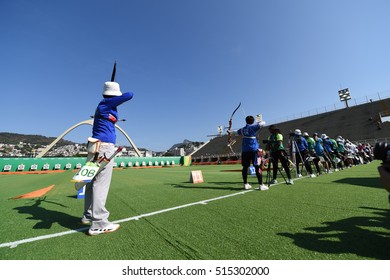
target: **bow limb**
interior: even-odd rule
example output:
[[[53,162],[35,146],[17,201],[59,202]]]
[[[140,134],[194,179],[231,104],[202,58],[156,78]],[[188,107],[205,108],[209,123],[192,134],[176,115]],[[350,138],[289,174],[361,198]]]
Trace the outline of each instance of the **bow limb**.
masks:
[[[231,142],[231,133],[230,129],[232,128],[232,119],[230,119],[229,122],[229,126],[227,131],[228,135],[228,144],[232,143]]]
[[[111,82],[114,82],[115,81],[116,69],[116,61],[115,61],[113,69],[111,78]]]
[[[235,113],[239,108],[241,105],[241,101],[237,107],[236,107],[231,116],[229,120],[229,126],[227,131],[228,133],[228,145],[233,153],[234,153],[233,149],[232,148],[231,137],[231,133],[232,123],[233,117]]]

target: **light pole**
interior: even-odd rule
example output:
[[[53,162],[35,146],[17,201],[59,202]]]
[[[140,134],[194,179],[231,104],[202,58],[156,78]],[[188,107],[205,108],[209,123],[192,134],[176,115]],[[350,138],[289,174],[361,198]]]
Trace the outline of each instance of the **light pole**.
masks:
[[[350,92],[348,88],[344,88],[346,89],[339,90],[338,92],[340,100],[341,101],[345,101],[346,107],[347,108],[349,108],[348,104],[348,100],[350,100],[351,99]]]

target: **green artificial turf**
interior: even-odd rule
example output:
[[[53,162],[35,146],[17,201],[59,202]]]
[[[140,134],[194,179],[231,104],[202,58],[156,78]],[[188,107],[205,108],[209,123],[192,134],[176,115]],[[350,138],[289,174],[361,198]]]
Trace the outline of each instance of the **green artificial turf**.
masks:
[[[379,161],[315,178],[301,178],[292,186],[283,183],[272,187],[267,191],[244,191],[239,165],[224,165],[115,170],[107,203],[107,209],[111,212],[110,221],[120,221],[121,227],[117,232],[93,237],[86,235],[86,227],[78,223],[83,210],[83,199],[76,199],[76,193],[70,180],[74,173],[70,172],[34,175],[0,175],[0,193],[2,220],[0,231],[0,259],[43,259],[66,260],[81,259],[102,260],[106,259],[139,260],[185,260],[189,259],[212,260],[238,259],[243,260],[333,260],[390,259],[390,216],[388,194],[381,185],[376,167]],[[56,187],[41,198],[12,200],[12,197],[52,185]],[[201,170],[204,178],[204,183],[192,184],[189,179],[191,170]],[[3,244],[23,241],[13,249]],[[51,237],[44,239],[24,242],[36,237]],[[249,181],[255,187],[256,177],[250,177]],[[49,236],[58,233],[71,233],[59,236]],[[283,178],[278,178],[278,182],[283,182]]]

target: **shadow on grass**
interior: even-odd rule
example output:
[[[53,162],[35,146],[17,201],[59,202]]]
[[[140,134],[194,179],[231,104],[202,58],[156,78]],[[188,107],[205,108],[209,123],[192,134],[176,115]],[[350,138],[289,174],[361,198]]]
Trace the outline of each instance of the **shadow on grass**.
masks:
[[[43,203],[54,204],[66,208],[68,207],[64,205],[59,203],[48,201],[45,196],[43,199],[39,198],[35,201],[33,205],[16,207],[17,208],[13,208],[18,211],[19,214],[27,214],[32,215],[26,218],[28,220],[37,220],[37,223],[33,227],[33,229],[50,229],[55,222],[66,228],[73,229],[78,229],[80,226],[80,218],[69,215],[63,212],[53,210],[49,210],[43,207]]]
[[[279,233],[278,235],[291,238],[297,246],[313,251],[329,254],[355,254],[361,257],[374,259],[385,260],[390,259],[390,210],[386,209],[382,209],[365,207],[360,208],[365,209],[372,210],[372,215],[366,217],[364,216],[352,217],[342,220],[323,223],[324,227],[312,227],[303,229],[310,232],[298,233]]]
[[[339,180],[333,181],[335,182],[343,184],[346,184],[360,186],[376,188],[380,188],[383,189],[383,188],[378,175],[378,178],[364,178],[360,177],[350,178],[344,178]]]

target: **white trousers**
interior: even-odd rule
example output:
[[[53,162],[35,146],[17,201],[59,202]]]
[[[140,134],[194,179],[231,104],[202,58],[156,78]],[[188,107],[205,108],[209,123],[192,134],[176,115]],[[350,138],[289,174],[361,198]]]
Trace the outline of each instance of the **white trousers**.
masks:
[[[110,223],[108,219],[110,213],[105,206],[110,186],[112,174],[113,170],[114,160],[111,160],[99,174],[94,178],[92,182],[87,184],[85,190],[84,213],[84,218],[91,219],[92,223],[91,228],[102,228],[109,225]],[[115,152],[115,148],[114,144],[108,143],[101,143],[99,150],[99,157],[104,156],[109,157]],[[87,162],[93,159],[95,155],[89,153],[87,157]]]

